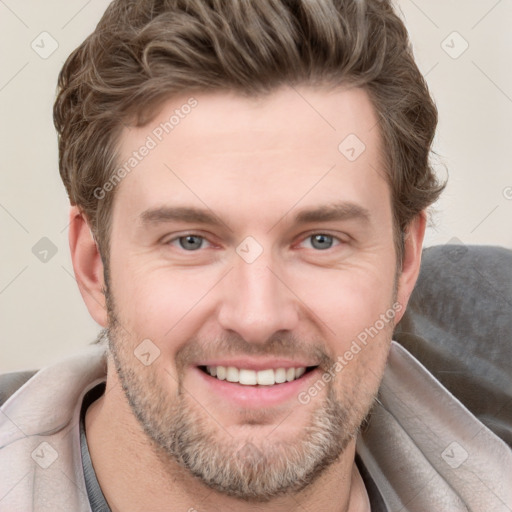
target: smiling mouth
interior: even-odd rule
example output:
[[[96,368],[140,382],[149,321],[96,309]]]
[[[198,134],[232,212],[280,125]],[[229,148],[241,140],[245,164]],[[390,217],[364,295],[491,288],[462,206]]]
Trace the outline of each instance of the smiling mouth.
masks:
[[[265,369],[258,371],[246,369],[241,369],[230,366],[199,366],[200,370],[212,377],[221,380],[246,386],[272,386],[294,381],[299,379],[304,375],[314,370],[317,366],[291,368]]]

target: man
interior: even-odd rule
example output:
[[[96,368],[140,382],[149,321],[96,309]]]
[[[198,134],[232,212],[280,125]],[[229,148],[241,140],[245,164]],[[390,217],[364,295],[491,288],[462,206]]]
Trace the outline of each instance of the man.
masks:
[[[437,119],[436,109],[413,59],[404,26],[387,1],[177,0],[164,2],[116,0],[110,6],[93,34],[68,58],[60,77],[54,117],[59,135],[60,171],[71,200],[70,248],[77,282],[91,316],[104,328],[97,344],[77,357],[36,373],[3,404],[1,510],[226,511],[511,510],[512,498],[503,473],[512,467],[512,457],[505,444],[457,402],[408,351],[391,341],[395,325],[402,318],[419,273],[427,208],[442,191],[428,162]],[[462,473],[436,473],[438,450],[454,432],[432,412],[422,417],[429,402],[476,436],[488,449]],[[378,457],[383,445],[403,433],[400,423],[413,425],[397,448],[395,461]],[[460,458],[457,443],[447,457]],[[416,391],[427,401],[417,404]]]

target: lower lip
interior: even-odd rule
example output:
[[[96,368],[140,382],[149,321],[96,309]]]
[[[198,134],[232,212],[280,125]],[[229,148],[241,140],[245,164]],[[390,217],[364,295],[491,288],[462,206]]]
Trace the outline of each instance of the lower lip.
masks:
[[[276,406],[291,400],[298,401],[298,396],[300,392],[306,390],[311,384],[312,380],[318,380],[320,373],[319,369],[317,368],[305,374],[298,379],[293,381],[269,386],[249,386],[218,379],[209,375],[195,366],[194,370],[199,374],[199,376],[207,386],[209,390],[232,403],[245,408],[260,408]]]

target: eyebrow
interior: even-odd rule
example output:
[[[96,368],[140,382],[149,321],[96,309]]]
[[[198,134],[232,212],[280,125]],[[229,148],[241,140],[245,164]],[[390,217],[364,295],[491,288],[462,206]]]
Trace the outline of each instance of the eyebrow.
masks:
[[[140,214],[140,218],[143,225],[157,224],[169,222],[180,222],[204,224],[214,226],[226,225],[221,219],[210,210],[188,207],[171,207],[163,206],[144,211]],[[362,206],[349,202],[340,202],[300,211],[294,218],[294,224],[302,224],[318,222],[337,221],[356,219],[366,222],[370,221],[370,211]]]
[[[321,207],[300,211],[295,217],[294,222],[298,224],[310,223],[317,222],[338,221],[355,219],[369,222],[371,216],[369,210],[357,204],[350,202],[342,202],[319,206]]]
[[[160,207],[144,211],[140,216],[140,217],[143,224],[156,224],[174,221],[178,221],[190,223],[197,223],[213,225],[219,225],[224,224],[219,218],[210,211],[196,208],[186,207]]]

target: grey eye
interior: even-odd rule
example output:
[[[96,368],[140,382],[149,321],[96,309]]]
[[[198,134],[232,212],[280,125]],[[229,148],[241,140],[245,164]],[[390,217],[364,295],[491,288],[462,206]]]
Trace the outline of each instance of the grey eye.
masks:
[[[316,249],[323,250],[331,248],[334,240],[332,236],[323,234],[317,234],[310,237],[312,247]]]
[[[202,247],[204,241],[203,237],[195,235],[189,235],[185,236],[179,237],[179,243],[182,248],[186,250],[192,250],[190,251],[196,250]]]

